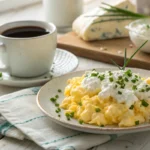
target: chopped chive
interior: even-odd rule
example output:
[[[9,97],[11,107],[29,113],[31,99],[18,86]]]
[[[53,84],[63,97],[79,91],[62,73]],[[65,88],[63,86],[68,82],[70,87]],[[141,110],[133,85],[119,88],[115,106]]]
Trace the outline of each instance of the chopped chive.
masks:
[[[139,92],[145,92],[145,90],[144,89],[140,89]]]
[[[125,84],[123,84],[119,87],[123,89],[125,88]]]
[[[146,26],[148,30],[150,27],[150,25],[148,24]]]
[[[68,122],[70,119],[71,118],[67,118]]]
[[[67,116],[65,117],[70,117],[69,113],[64,114]]]
[[[105,75],[103,74],[104,75],[99,75],[98,77],[102,82],[105,78]]]
[[[135,121],[135,125],[139,125],[139,121]]]
[[[114,80],[111,76],[109,79],[110,82],[113,82]]]
[[[115,85],[115,88],[119,87],[117,86],[119,85]]]
[[[99,73],[97,72],[98,73],[93,73],[92,72],[91,77],[95,77],[98,76]]]
[[[57,110],[54,111],[57,113],[59,113],[59,111]]]
[[[145,106],[143,107],[148,107],[150,105],[144,100],[142,100],[141,103],[141,105]]]
[[[79,102],[78,105],[82,106],[82,102]]]
[[[61,112],[61,110],[62,109],[58,108],[54,111],[57,113]]]
[[[117,93],[121,95],[123,93],[121,91],[117,91],[119,92]]]
[[[96,113],[97,112],[100,112],[101,111],[100,108],[95,108]]]
[[[2,77],[2,73],[0,71],[0,77]]]
[[[58,111],[61,112],[61,110],[62,109],[58,108]]]
[[[134,107],[134,105],[131,105],[129,109],[131,109],[131,111]]]
[[[120,85],[124,85],[125,87],[125,85],[123,80],[119,80],[115,82]]]
[[[59,107],[59,104],[57,103],[54,105],[57,107]]]
[[[113,74],[110,70],[109,72],[109,76],[113,75]]]
[[[122,78],[122,76],[119,76],[118,79],[121,80]]]
[[[63,91],[60,89],[58,89],[58,92],[61,93]]]
[[[79,123],[82,124],[83,124],[83,120],[79,120]]]
[[[100,127],[104,127],[104,125],[100,125]]]
[[[133,85],[132,88],[132,90],[137,90],[137,86],[135,85]]]
[[[114,80],[111,76],[109,79],[110,82],[113,82]]]
[[[71,112],[70,115],[71,118],[75,117],[74,116],[74,112]]]
[[[67,113],[65,114],[68,121],[70,120],[70,115],[71,114]]]
[[[126,76],[124,80],[127,82],[129,81],[127,77]]]
[[[59,95],[56,95],[55,98],[58,99],[59,97]]]
[[[126,71],[125,74],[130,77],[132,76],[132,71],[130,69]]]
[[[59,117],[61,117],[60,113],[58,116]]]
[[[150,91],[150,87],[147,87],[146,90],[146,92]]]
[[[52,98],[54,97],[50,98],[51,103],[52,102],[56,102],[56,98]]]
[[[130,80],[133,82],[131,83],[136,83],[137,80],[135,79]]]

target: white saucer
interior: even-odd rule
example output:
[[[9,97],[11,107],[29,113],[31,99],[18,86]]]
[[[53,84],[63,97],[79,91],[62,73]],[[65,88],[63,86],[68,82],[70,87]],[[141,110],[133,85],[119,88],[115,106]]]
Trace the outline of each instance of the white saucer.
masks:
[[[70,72],[74,70],[78,65],[78,60],[76,56],[69,52],[64,50],[60,49],[57,48],[56,53],[54,58],[54,62],[51,69],[50,68],[50,72],[41,76],[33,78],[20,78],[11,76],[7,73],[3,73],[3,76],[1,80],[0,81],[0,85],[4,85],[18,87],[29,87],[42,85],[48,81],[53,77],[59,76]]]

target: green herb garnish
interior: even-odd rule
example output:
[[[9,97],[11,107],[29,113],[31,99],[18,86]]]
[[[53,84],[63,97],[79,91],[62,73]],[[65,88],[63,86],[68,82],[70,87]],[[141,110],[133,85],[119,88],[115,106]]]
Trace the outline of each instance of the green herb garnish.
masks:
[[[119,66],[116,62],[111,59],[112,63],[117,66],[120,70],[125,70],[125,69],[129,63],[136,54],[148,41],[149,40],[146,41],[138,48],[137,49],[131,56],[128,60],[127,57],[127,51],[125,48],[124,59],[124,63],[123,67]],[[132,74],[131,70],[129,70],[125,73],[130,77],[132,76]]]
[[[119,85],[115,85],[115,88],[119,87],[117,86]]]
[[[113,74],[110,70],[109,72],[109,76],[113,75]]]
[[[131,105],[129,109],[131,109],[131,111],[134,107],[134,105]]]
[[[58,108],[56,109],[56,113],[58,113],[62,111],[60,110],[62,109]]]
[[[132,77],[132,72],[129,68],[125,73],[128,77]]]
[[[82,102],[79,102],[78,105],[82,106]]]
[[[146,90],[146,92],[150,91],[150,87],[147,87]]]
[[[109,80],[111,82],[115,81],[114,80],[113,77],[110,77]]]
[[[65,114],[68,121],[70,120],[70,115],[71,114],[67,113]]]
[[[139,92],[145,92],[145,89],[140,89]]]
[[[92,73],[91,76],[91,77],[95,77],[98,76],[99,73],[97,71],[96,73]]]
[[[135,121],[135,125],[139,125],[139,121]]]
[[[124,80],[127,82],[129,82],[128,78],[125,77]]]
[[[105,75],[103,74],[104,75],[99,75],[98,77],[102,82],[105,78]]]
[[[54,101],[55,103],[57,99],[53,97],[49,99],[51,100],[50,101],[54,103]]]
[[[74,112],[70,112],[72,113],[67,113],[65,114],[67,119],[68,120],[69,120],[74,117]]]
[[[147,107],[150,105],[144,100],[142,100],[141,103],[142,106]]]
[[[142,14],[136,13],[133,12],[125,9],[120,8],[110,5],[106,3],[101,3],[105,6],[101,7],[99,7],[110,14],[100,15],[96,15],[84,16],[87,17],[101,17],[105,18],[105,19],[95,22],[94,23],[94,24],[98,23],[114,21],[130,20],[134,20],[144,18],[149,18],[150,16]]]
[[[100,125],[100,127],[104,127],[104,125]]]
[[[131,81],[132,83],[136,83],[137,80],[136,79],[132,79]]]
[[[74,116],[74,112],[71,112],[70,115],[71,118],[75,117]]]
[[[59,95],[56,95],[55,98],[58,99],[59,97]]]
[[[79,123],[82,124],[83,124],[83,120],[79,120]]]
[[[132,90],[137,90],[137,86],[135,85],[133,85]]]
[[[54,105],[57,107],[59,107],[59,104],[57,103]]]
[[[150,25],[148,24],[146,26],[148,30],[150,27]]]
[[[100,108],[95,108],[96,113],[97,112],[100,112],[101,111]]]
[[[123,93],[120,91],[118,91],[118,94],[121,95]]]
[[[58,89],[58,92],[61,93],[63,91],[60,89]]]
[[[119,76],[118,79],[121,80],[122,80],[122,76]]]
[[[119,87],[123,89],[125,88],[125,84],[123,84]]]

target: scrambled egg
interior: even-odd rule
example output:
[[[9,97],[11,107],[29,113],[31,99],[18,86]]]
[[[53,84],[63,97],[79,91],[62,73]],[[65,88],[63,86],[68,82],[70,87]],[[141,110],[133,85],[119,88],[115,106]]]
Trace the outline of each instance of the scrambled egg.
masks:
[[[68,84],[65,89],[65,97],[60,107],[66,110],[65,113],[68,119],[73,118],[77,119],[81,124],[83,123],[95,125],[100,126],[113,125],[117,125],[120,127],[128,127],[137,125],[142,123],[149,122],[150,112],[150,78],[143,79],[138,75],[131,72],[131,69],[126,71],[121,71],[100,73],[95,71],[92,71],[87,73],[81,77],[75,77],[68,80]],[[141,97],[146,99],[140,99],[141,95],[144,95]],[[87,85],[89,86],[84,86]]]

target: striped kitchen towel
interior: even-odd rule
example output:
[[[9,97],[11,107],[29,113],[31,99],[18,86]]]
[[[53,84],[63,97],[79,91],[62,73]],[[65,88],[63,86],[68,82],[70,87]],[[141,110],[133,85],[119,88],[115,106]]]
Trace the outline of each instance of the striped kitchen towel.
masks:
[[[33,87],[35,88],[31,88],[23,90],[10,94],[0,97],[0,112],[3,117],[0,118],[0,133],[7,136],[13,137],[18,139],[22,139],[27,138],[33,141],[45,149],[52,150],[85,150],[94,147],[99,146],[104,143],[116,138],[117,138],[117,135],[104,135],[90,134],[77,131],[66,128],[59,125],[51,121],[48,116],[47,116],[40,111],[36,104],[36,95],[40,87]]]

